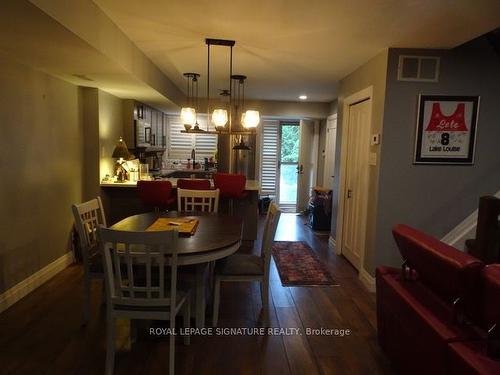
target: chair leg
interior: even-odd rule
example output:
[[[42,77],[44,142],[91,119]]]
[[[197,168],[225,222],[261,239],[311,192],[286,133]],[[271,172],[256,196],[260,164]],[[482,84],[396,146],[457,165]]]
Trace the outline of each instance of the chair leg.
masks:
[[[84,277],[83,306],[83,325],[87,325],[90,315],[90,301],[91,285],[91,281],[89,276],[85,273]]]
[[[191,324],[190,321],[191,317],[190,296],[188,296],[185,302],[185,305],[183,311],[183,321],[184,327],[185,329],[189,329]],[[184,344],[186,345],[190,345],[190,334],[186,334],[188,335],[184,335]]]
[[[264,323],[268,323],[269,321],[269,288],[268,284],[262,281],[258,284],[260,284],[261,296],[262,300],[263,318]]]
[[[114,372],[114,368],[115,346],[115,334],[116,330],[115,325],[116,323],[110,312],[108,312],[107,317],[107,337],[106,358],[105,371],[106,375],[112,375]]]
[[[170,327],[171,331],[169,343],[169,373],[170,375],[174,375],[175,373],[175,335],[172,333],[175,332],[175,317],[172,319],[170,319]]]
[[[220,298],[220,287],[221,281],[220,277],[216,275],[215,277],[214,292],[213,290],[214,295],[213,300],[213,307],[212,326],[217,328],[219,310]]]

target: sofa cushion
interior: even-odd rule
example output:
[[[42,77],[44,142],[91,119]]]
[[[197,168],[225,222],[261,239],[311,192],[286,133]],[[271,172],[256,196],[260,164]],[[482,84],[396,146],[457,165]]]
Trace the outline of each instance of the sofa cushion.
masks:
[[[452,307],[419,281],[409,281],[402,278],[401,273],[392,268],[384,267],[377,270],[376,278],[377,286],[377,310],[378,336],[380,345],[391,359],[399,372],[407,374],[421,374],[430,370],[429,364],[433,364],[431,373],[446,373],[446,363],[447,343],[459,340],[476,339],[477,335],[473,330],[460,325],[455,321]]]
[[[393,234],[402,256],[418,274],[419,279],[449,304],[459,297],[465,300],[469,298],[474,300],[474,296],[477,292],[480,270],[484,267],[483,263],[475,258],[415,229],[405,225],[399,224],[393,227]]]
[[[481,273],[481,300],[480,304],[481,316],[481,320],[480,324],[483,329],[487,330],[495,324],[500,327],[500,264],[493,264],[485,267]]]
[[[455,375],[465,375],[478,374],[487,375],[500,374],[500,361],[497,361],[488,357],[486,353],[486,346],[485,341],[468,341],[466,342],[456,342],[448,344],[448,373]]]

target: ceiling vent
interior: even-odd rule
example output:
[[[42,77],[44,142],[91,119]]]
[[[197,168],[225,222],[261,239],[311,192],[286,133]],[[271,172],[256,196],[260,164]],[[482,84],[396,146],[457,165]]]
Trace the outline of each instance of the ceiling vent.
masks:
[[[401,81],[434,82],[438,82],[439,76],[439,68],[440,58],[433,56],[421,56],[399,55],[398,74],[398,80]]]

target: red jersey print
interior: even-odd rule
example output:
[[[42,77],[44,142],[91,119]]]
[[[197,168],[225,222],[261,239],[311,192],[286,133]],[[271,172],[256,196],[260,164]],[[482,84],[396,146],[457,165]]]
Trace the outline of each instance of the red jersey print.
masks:
[[[425,131],[454,132],[467,132],[468,130],[465,123],[465,103],[458,103],[456,108],[453,114],[449,116],[445,116],[441,111],[440,103],[433,103],[432,111],[430,119]]]

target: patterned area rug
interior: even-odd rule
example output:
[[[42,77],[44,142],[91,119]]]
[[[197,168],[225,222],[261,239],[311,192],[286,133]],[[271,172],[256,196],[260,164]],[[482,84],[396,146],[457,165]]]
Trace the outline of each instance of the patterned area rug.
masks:
[[[333,286],[338,285],[334,280],[324,265],[319,259],[307,243],[300,241],[296,242],[282,241],[276,241],[273,246],[272,253],[276,263],[281,280],[283,286]]]

